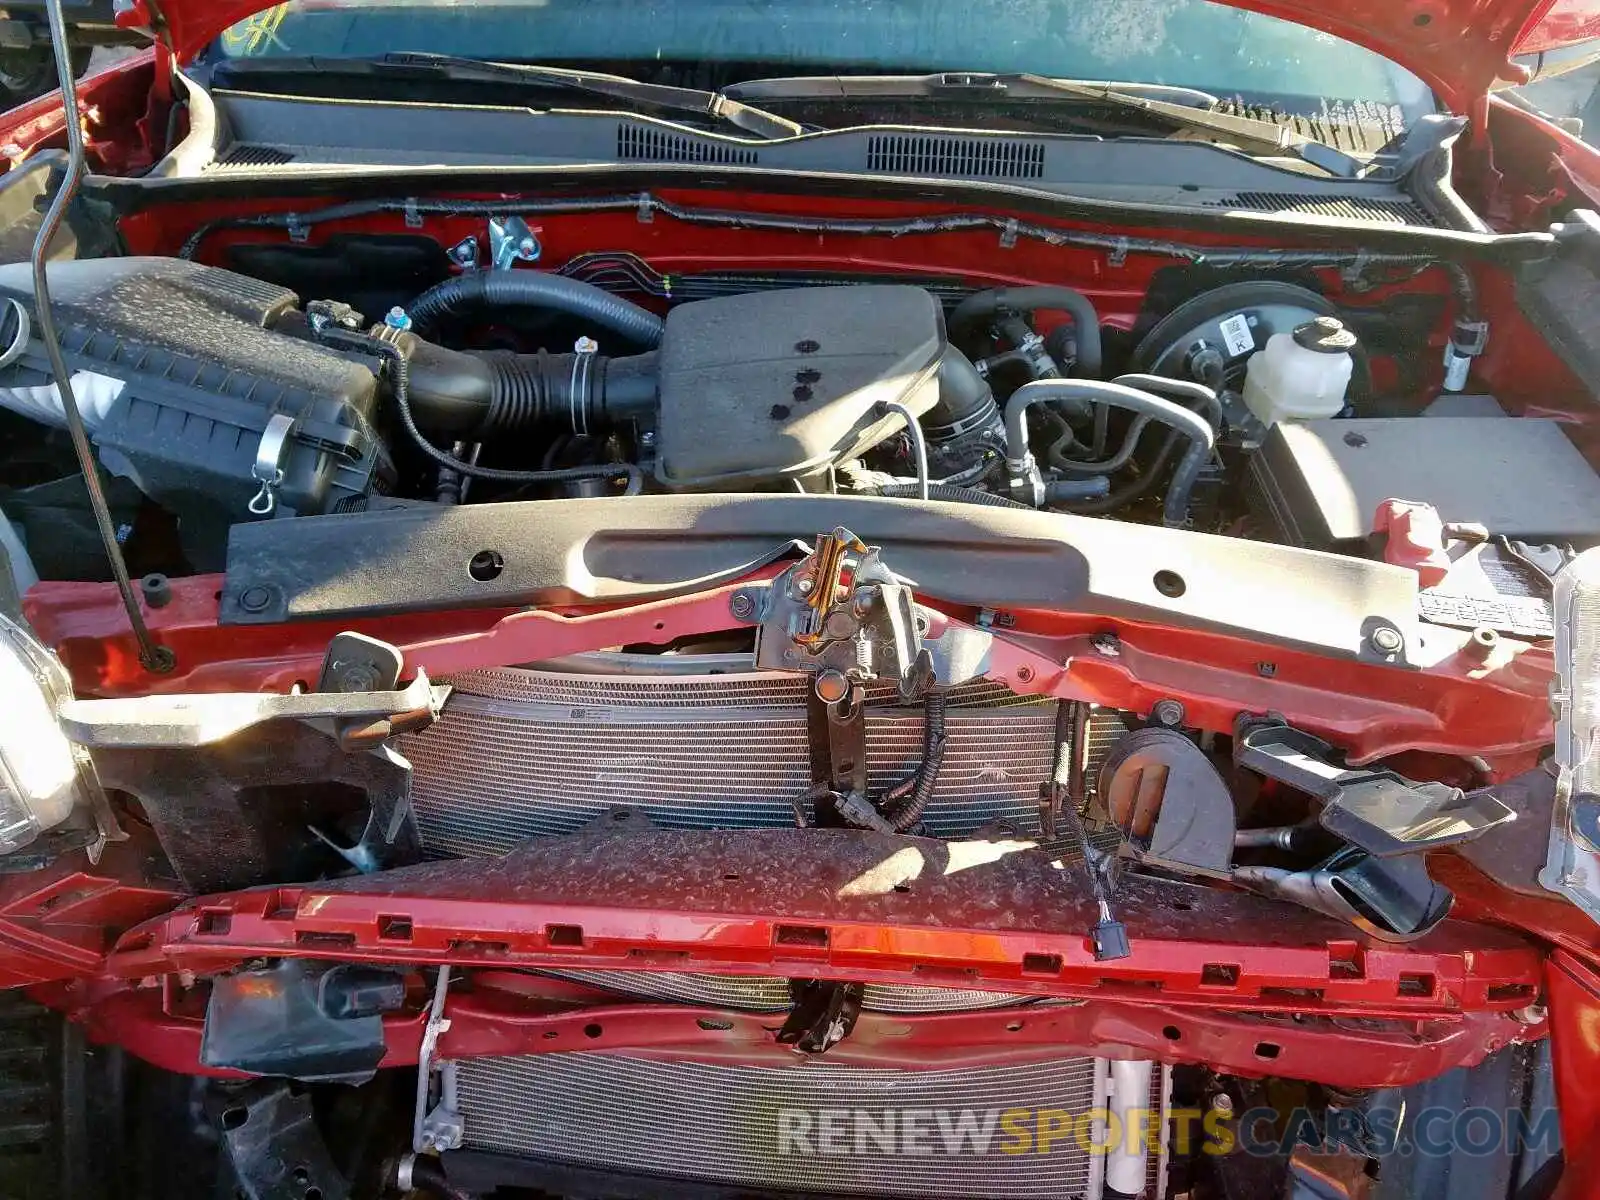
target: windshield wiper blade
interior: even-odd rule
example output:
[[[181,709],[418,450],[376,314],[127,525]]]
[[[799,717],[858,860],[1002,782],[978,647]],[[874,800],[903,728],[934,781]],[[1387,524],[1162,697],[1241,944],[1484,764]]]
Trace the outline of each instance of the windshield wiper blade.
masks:
[[[745,81],[723,89],[725,95],[768,100],[902,98],[959,100],[965,98],[1034,100],[1059,98],[1082,104],[1099,104],[1163,120],[1181,130],[1210,134],[1254,154],[1295,155],[1335,176],[1357,178],[1367,165],[1361,160],[1267,120],[1211,111],[1219,99],[1201,90],[1151,84],[1060,79],[1024,73],[945,72],[931,75],[790,77]]]
[[[1105,103],[1125,111],[1153,114],[1170,121],[1181,129],[1212,134],[1232,141],[1242,149],[1254,148],[1258,154],[1292,154],[1336,176],[1353,178],[1359,175],[1366,164],[1338,149],[1315,141],[1271,121],[1198,109],[1136,94],[1118,85],[1086,83],[1029,75],[1010,77],[1086,102]]]
[[[540,65],[493,61],[430,52],[392,51],[372,60],[322,57],[241,59],[228,62],[226,70],[268,74],[306,72],[329,75],[406,76],[431,77],[454,81],[502,82],[588,94],[643,107],[693,114],[729,125],[767,140],[797,136],[804,132],[802,125],[716,92],[644,82],[606,73]]]
[[[1112,87],[1117,91],[1195,108],[1213,109],[1220,101],[1217,96],[1193,87],[1132,82],[1061,81],[1050,78],[963,71],[915,75],[841,75],[774,77],[737,82],[722,89],[724,95],[741,99],[772,100],[947,98],[961,96],[977,99],[1047,99],[1060,95],[1059,82],[1073,82],[1088,87]]]

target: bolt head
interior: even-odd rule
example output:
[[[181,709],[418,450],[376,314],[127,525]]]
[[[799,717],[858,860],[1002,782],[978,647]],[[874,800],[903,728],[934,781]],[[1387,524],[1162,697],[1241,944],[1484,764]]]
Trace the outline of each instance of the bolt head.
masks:
[[[742,620],[750,619],[754,615],[756,607],[755,600],[748,592],[741,591],[735,593],[730,600],[730,611],[735,618]]]
[[[1372,631],[1369,639],[1374,649],[1384,654],[1394,654],[1400,652],[1404,645],[1404,639],[1398,630],[1388,626],[1380,626]]]
[[[843,673],[830,668],[819,673],[814,684],[815,692],[819,699],[826,703],[837,703],[845,699],[849,691],[849,681]]]
[[[1115,634],[1105,633],[1096,635],[1091,639],[1091,644],[1096,653],[1106,657],[1116,657],[1120,655],[1120,642]]]
[[[796,581],[796,590],[802,595],[809,595],[815,587],[814,582],[809,578],[802,578]]]
[[[1185,714],[1184,707],[1181,702],[1171,698],[1159,700],[1153,705],[1151,713],[1151,720],[1155,724],[1170,728],[1176,728],[1182,725]]]
[[[239,596],[239,606],[244,611],[254,613],[263,611],[271,604],[271,591],[264,586],[257,585],[246,589]]]

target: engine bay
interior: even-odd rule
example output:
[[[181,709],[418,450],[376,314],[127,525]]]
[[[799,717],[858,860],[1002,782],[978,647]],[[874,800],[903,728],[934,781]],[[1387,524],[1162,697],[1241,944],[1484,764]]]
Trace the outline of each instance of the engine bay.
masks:
[[[1451,261],[1388,268],[1380,254],[1357,287],[1326,271],[1161,267],[1141,295],[1120,295],[1110,322],[1085,292],[1061,284],[978,288],[912,271],[729,270],[664,274],[634,252],[583,250],[553,270],[534,226],[508,215],[450,249],[418,236],[337,234],[318,247],[231,238],[221,266],[159,256],[65,262],[53,270],[55,305],[100,462],[122,497],[135,573],[176,576],[221,569],[234,524],[409,506],[654,493],[760,492],[905,497],[1107,516],[1379,558],[1418,519],[1538,544],[1588,545],[1600,536],[1600,481],[1550,409],[1468,385],[1490,329],[1469,270]],[[0,268],[0,294],[9,297],[0,356],[0,410],[36,484],[10,492],[5,508],[43,560],[32,574],[55,579],[98,578],[91,556],[28,526],[58,516],[61,408],[28,311],[32,287],[23,267]],[[1432,545],[1398,545],[1391,562],[1445,550],[1437,534]]]

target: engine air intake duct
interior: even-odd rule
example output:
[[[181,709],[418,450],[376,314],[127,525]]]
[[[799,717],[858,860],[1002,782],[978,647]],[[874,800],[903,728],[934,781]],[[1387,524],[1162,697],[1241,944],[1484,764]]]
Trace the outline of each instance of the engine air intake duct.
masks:
[[[610,358],[594,353],[473,353],[451,350],[406,333],[396,341],[409,360],[409,400],[419,426],[429,431],[475,440],[538,428],[560,427],[578,434],[588,434],[654,412],[657,396],[656,353]]]

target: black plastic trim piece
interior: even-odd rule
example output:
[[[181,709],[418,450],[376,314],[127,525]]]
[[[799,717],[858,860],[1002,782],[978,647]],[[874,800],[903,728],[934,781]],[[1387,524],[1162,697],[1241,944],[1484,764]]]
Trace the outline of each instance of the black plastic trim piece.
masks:
[[[221,611],[224,625],[350,619],[416,611],[657,598],[704,589],[704,580],[781,546],[842,525],[883,550],[883,561],[927,598],[999,609],[1046,609],[1139,619],[1344,657],[1396,662],[1372,652],[1366,633],[1377,624],[1393,625],[1410,645],[1415,638],[1416,578],[1413,572],[1381,563],[1211,535],[1074,516],[939,502],[815,495],[684,495],[416,507],[235,525],[231,531]],[[473,580],[466,565],[486,548],[501,554],[504,569],[490,581]],[[1186,584],[1177,598],[1156,590],[1157,571],[1175,572]]]

